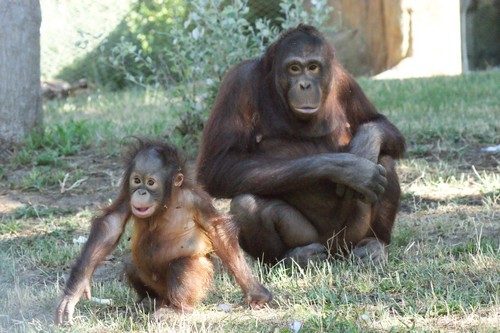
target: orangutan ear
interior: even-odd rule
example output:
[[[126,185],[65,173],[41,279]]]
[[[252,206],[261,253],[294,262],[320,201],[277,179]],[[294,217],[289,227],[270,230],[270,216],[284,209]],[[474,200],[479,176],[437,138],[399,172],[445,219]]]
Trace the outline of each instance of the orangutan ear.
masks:
[[[178,173],[175,177],[174,182],[174,186],[179,187],[182,185],[184,179],[184,175],[182,173]]]

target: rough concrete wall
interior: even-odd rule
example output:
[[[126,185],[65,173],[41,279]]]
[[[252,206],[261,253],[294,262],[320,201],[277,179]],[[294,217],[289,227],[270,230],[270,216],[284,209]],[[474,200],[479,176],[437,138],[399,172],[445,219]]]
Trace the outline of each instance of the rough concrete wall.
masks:
[[[428,0],[424,1],[413,1],[412,5],[413,35],[413,43],[414,57],[419,57],[427,61],[429,67],[439,73],[444,73],[457,74],[461,72],[461,59],[459,55],[461,54],[460,21],[460,5],[459,1],[451,0]]]
[[[386,40],[387,55],[383,70],[392,67],[399,63],[402,59],[411,55],[412,51],[412,47],[411,43],[412,39],[412,25],[411,14],[412,10],[408,0],[386,0],[382,2],[383,6],[384,26],[384,36]]]
[[[339,31],[330,35],[333,44],[341,55],[345,54],[344,48],[353,48],[344,37],[346,35],[357,36],[353,46],[358,48],[360,44],[368,51],[369,57],[368,64],[358,61],[353,72],[359,72],[358,68],[370,67],[367,72],[358,74],[372,74],[380,72],[395,65],[408,54],[409,42],[409,16],[403,5],[404,0],[330,0],[329,4],[335,9],[330,23],[338,27]],[[352,58],[356,58],[354,51],[348,53],[350,63],[345,67],[357,62]]]
[[[339,32],[328,35],[337,51],[341,63],[355,75],[369,75],[376,74],[395,67],[397,74],[403,77],[416,76],[425,76],[441,74],[457,74],[461,72],[460,11],[460,1],[456,0],[330,0],[329,4],[335,9],[330,23],[339,27]],[[386,77],[395,76],[395,71],[382,74]]]

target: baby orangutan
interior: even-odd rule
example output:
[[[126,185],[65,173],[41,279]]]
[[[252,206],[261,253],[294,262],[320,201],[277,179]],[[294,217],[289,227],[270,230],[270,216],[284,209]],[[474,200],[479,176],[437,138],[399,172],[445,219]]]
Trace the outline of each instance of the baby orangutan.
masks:
[[[213,280],[214,271],[210,253],[215,252],[233,275],[242,289],[246,301],[252,308],[260,308],[272,299],[271,293],[256,280],[245,260],[238,243],[238,227],[229,216],[220,214],[214,207],[210,196],[191,180],[184,177],[185,168],[175,148],[170,145],[148,141],[140,141],[138,146],[131,152],[118,198],[98,217],[93,220],[89,238],[76,262],[73,266],[62,297],[57,307],[55,321],[58,325],[63,323],[65,314],[70,325],[73,320],[74,307],[83,294],[90,300],[90,280],[96,267],[117,244],[130,217],[135,219],[132,242],[132,258],[126,265],[125,271],[131,285],[142,299],[147,296],[156,298],[158,307],[168,307],[180,312],[189,312],[206,294]]]

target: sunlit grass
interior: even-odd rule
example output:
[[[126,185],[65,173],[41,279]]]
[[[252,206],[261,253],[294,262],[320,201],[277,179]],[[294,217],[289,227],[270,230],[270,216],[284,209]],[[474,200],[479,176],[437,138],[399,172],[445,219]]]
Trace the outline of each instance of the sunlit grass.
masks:
[[[423,221],[417,216],[403,215],[395,233],[395,243],[391,249],[391,259],[386,267],[360,265],[351,261],[336,261],[313,265],[304,270],[298,267],[286,268],[281,265],[265,268],[254,263],[253,270],[276,295],[270,307],[260,311],[250,310],[243,306],[240,291],[226,271],[219,272],[213,292],[193,314],[182,316],[172,313],[161,323],[154,323],[141,306],[135,305],[133,292],[119,281],[119,272],[94,280],[93,295],[99,298],[112,298],[112,306],[83,301],[77,305],[76,324],[71,331],[108,332],[130,331],[135,332],[178,331],[199,332],[289,332],[289,325],[297,322],[303,325],[301,332],[322,332],[374,330],[419,331],[434,330],[446,321],[456,329],[466,331],[470,329],[493,332],[496,326],[499,297],[498,277],[500,273],[498,244],[484,238],[479,229],[471,229],[466,237],[450,243],[439,232],[461,233],[450,225],[457,222],[450,211],[446,221],[446,212],[429,214]],[[39,248],[31,248],[28,242],[14,241],[4,253],[7,259],[0,264],[4,277],[11,285],[1,284],[3,297],[1,302],[8,315],[18,318],[21,313],[25,319],[10,327],[15,330],[33,332],[39,327],[51,328],[51,314],[62,278],[53,265],[47,264]],[[59,264],[70,263],[80,247],[71,243],[58,247],[58,258],[65,257]],[[71,234],[48,236],[48,241],[69,242]],[[232,311],[228,313],[217,310],[217,304],[230,304]],[[403,233],[414,228],[420,228],[412,235]],[[72,251],[63,255],[65,248]],[[24,260],[12,260],[15,258],[29,258]],[[469,221],[477,219],[478,214]]]

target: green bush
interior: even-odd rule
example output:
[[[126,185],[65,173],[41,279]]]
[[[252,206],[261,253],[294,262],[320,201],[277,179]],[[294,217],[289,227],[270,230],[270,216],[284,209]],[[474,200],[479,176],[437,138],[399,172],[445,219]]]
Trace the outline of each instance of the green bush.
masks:
[[[232,11],[242,11],[237,14],[246,21],[233,21],[234,24],[244,24],[243,30],[233,26],[224,36],[227,43],[231,45],[233,36],[231,32],[246,34],[249,28],[259,30],[262,22],[275,33],[303,22],[321,25],[327,18],[331,8],[326,6],[327,0],[313,0],[310,13],[304,9],[304,0],[285,0],[281,2],[268,2],[260,0],[200,0],[196,1],[176,0],[142,0],[134,3],[130,11],[110,34],[104,38],[98,36],[94,42],[102,40],[96,48],[59,72],[57,77],[72,82],[81,78],[86,78],[93,83],[113,90],[124,88],[131,84],[143,86],[159,85],[167,86],[172,82],[183,81],[183,78],[168,69],[176,64],[175,59],[168,57],[166,51],[172,47],[175,39],[171,31],[179,26],[183,28],[186,21],[199,22],[196,18],[189,14],[195,11],[202,17],[210,17],[206,14],[217,16],[212,22],[220,22],[224,20],[225,9]],[[185,33],[189,35],[195,27],[187,25]],[[255,54],[244,49],[244,53]],[[205,36],[211,38],[209,31]],[[212,8],[219,8],[215,13]],[[267,42],[270,36],[265,36]]]
[[[229,4],[222,0],[204,0],[190,3],[186,8],[188,15],[171,23],[168,35],[172,43],[166,43],[159,54],[162,59],[169,59],[168,66],[158,66],[158,62],[145,55],[144,50],[135,48],[132,44],[124,42],[115,47],[115,53],[120,55],[119,59],[133,56],[135,60],[149,69],[149,73],[154,73],[155,77],[147,77],[143,72],[138,76],[131,72],[125,73],[128,79],[141,85],[153,82],[158,86],[167,86],[170,112],[176,115],[177,123],[173,124],[170,132],[176,133],[169,138],[188,151],[192,151],[197,145],[206,116],[213,102],[224,74],[230,66],[249,58],[253,58],[262,54],[268,44],[274,40],[281,31],[296,26],[300,23],[313,23],[320,27],[328,18],[329,9],[326,0],[313,0],[310,12],[305,11],[303,0],[285,0],[280,3],[282,17],[278,18],[279,25],[272,24],[270,19],[265,19],[252,17],[252,23],[248,18],[251,13],[247,0],[234,0]]]
[[[170,29],[170,35],[173,41],[170,47],[164,49],[165,58],[173,60],[171,66],[155,69],[159,79],[164,78],[180,78],[177,82],[172,80],[168,86],[168,95],[170,110],[178,121],[172,125],[175,134],[169,138],[190,152],[197,145],[206,115],[213,102],[221,80],[228,67],[245,59],[252,58],[263,51],[267,42],[276,35],[277,29],[269,24],[268,20],[257,19],[253,27],[245,17],[250,11],[245,1],[234,1],[232,5],[224,5],[223,0],[209,0],[204,2],[192,3],[188,16],[185,21],[180,21]]]
[[[132,10],[113,33],[104,40],[103,44],[89,55],[90,61],[94,61],[93,72],[86,77],[93,77],[98,83],[113,89],[122,88],[130,84],[146,87],[162,87],[167,91],[168,111],[176,116],[177,122],[167,131],[174,134],[169,138],[190,152],[196,147],[205,118],[213,102],[223,76],[230,66],[247,59],[259,56],[281,31],[294,27],[301,23],[308,23],[321,27],[326,20],[331,9],[325,0],[311,0],[310,10],[306,11],[303,0],[283,0],[272,5],[275,17],[277,8],[281,13],[276,17],[257,18],[262,11],[257,10],[261,2],[245,0],[203,0],[195,1],[173,0],[147,0],[137,2]],[[83,66],[84,59],[73,66]]]
[[[173,84],[200,80],[199,76],[220,79],[229,66],[246,59],[258,56],[273,39],[282,31],[296,26],[300,23],[308,23],[320,26],[328,19],[328,15],[332,8],[327,5],[327,0],[312,0],[309,12],[305,9],[304,0],[284,0],[266,6],[273,10],[279,9],[279,14],[272,12],[273,17],[266,16],[258,17],[264,11],[257,11],[260,2],[245,0],[208,0],[198,1],[166,0],[154,1],[149,0],[138,3],[126,20],[127,30],[133,37],[122,35],[119,43],[109,44],[111,54],[107,59],[114,69],[122,73],[127,80],[142,86],[152,85],[169,87]],[[164,8],[176,8],[175,13]]]
[[[72,82],[85,77],[89,82],[108,89],[115,90],[124,88],[133,83],[144,85],[150,85],[155,83],[155,73],[150,70],[166,65],[162,50],[172,43],[168,33],[172,24],[178,20],[184,20],[189,1],[183,0],[142,0],[134,2],[129,12],[109,35],[104,38],[100,37],[93,42],[99,42],[99,46],[60,71],[56,77]],[[144,59],[148,59],[149,63],[143,63]],[[144,81],[135,81],[139,78]]]

